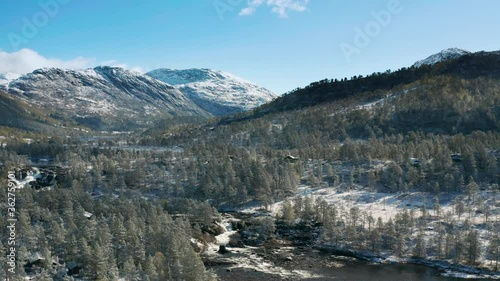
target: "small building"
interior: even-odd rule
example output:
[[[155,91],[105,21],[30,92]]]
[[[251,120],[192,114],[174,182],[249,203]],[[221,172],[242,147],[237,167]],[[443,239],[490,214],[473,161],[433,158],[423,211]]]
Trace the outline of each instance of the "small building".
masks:
[[[421,164],[421,160],[418,158],[409,158],[410,163],[412,166],[419,167]]]
[[[295,162],[301,160],[299,159],[301,158],[297,157],[291,155],[289,155],[284,158],[284,159],[288,161]]]
[[[459,153],[455,153],[451,155],[451,158],[453,162],[462,162],[462,155]]]

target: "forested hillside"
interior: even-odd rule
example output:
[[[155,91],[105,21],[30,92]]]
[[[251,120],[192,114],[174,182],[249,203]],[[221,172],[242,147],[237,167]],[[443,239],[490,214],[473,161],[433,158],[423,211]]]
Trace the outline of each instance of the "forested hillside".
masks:
[[[12,98],[10,95],[0,91],[0,126],[8,127],[28,131],[44,131],[53,130],[54,125],[58,125],[62,122],[53,119],[48,116],[47,112],[43,112],[39,109],[34,108],[23,102]]]

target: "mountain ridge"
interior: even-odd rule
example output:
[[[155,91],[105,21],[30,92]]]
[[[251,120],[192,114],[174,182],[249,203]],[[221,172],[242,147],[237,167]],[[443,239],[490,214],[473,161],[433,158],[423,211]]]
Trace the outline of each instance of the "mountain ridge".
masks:
[[[165,68],[159,68],[145,74],[156,79],[172,85],[180,91],[197,105],[215,116],[219,116],[247,111],[270,101],[276,97],[274,93],[253,83],[229,73],[221,71],[205,68],[194,68],[182,70],[178,70]]]
[[[437,63],[452,59],[455,59],[465,55],[472,54],[472,53],[466,50],[458,48],[447,48],[422,60],[416,62],[413,66],[416,67],[420,67],[424,65],[433,65]]]
[[[492,52],[485,52],[483,51],[446,60],[430,65],[423,65],[420,67],[405,67],[393,72],[377,73],[364,77],[360,76],[356,76],[349,80],[345,79],[340,80],[336,79],[326,79],[309,84],[309,85],[295,90],[277,98],[271,102],[257,108],[252,114],[248,114],[243,118],[252,118],[274,112],[293,110],[299,109],[323,103],[335,102],[341,100],[351,98],[356,98],[369,92],[378,98],[383,98],[383,91],[388,91],[401,85],[408,84],[426,77],[439,76],[454,76],[466,79],[481,77],[500,78],[500,70],[497,65],[500,65],[500,52],[496,51]]]
[[[209,117],[210,115],[190,101],[180,92],[172,86],[142,74],[116,67],[100,66],[91,69],[77,70],[65,70],[57,68],[42,68],[22,76],[8,83],[7,92],[28,103],[38,107],[55,109],[60,115],[67,116],[84,124],[95,128],[119,126],[132,123],[138,126],[146,124],[151,118],[167,116],[200,116]]]

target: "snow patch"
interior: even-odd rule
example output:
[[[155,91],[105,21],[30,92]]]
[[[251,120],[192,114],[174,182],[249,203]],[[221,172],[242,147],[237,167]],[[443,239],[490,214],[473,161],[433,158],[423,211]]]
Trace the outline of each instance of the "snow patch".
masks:
[[[420,67],[424,65],[433,65],[440,62],[452,59],[455,59],[468,54],[471,54],[471,52],[462,49],[456,48],[450,48],[442,51],[436,54],[432,55],[425,59],[417,62],[412,66],[416,67]]]
[[[215,115],[222,115],[231,111],[235,112],[249,110],[274,99],[275,94],[268,90],[236,76],[225,72],[208,69],[189,69],[185,70],[157,69],[146,74],[163,82],[173,85],[194,102],[206,110]]]

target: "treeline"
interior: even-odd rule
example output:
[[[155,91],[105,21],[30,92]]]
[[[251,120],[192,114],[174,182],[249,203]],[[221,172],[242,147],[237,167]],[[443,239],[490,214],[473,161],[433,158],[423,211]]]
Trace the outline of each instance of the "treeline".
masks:
[[[476,181],[494,189],[498,189],[499,177],[499,161],[500,155],[498,149],[500,142],[498,134],[490,132],[486,133],[477,131],[467,136],[463,135],[445,136],[410,132],[407,136],[399,135],[390,136],[379,139],[371,138],[366,141],[356,141],[348,140],[341,146],[326,147],[316,150],[312,149],[296,150],[298,154],[314,159],[326,159],[309,168],[309,174],[308,178],[317,183],[328,182],[334,185],[344,184],[351,185],[356,184],[384,192],[399,192],[422,191],[437,193],[444,192],[470,192],[467,188],[468,184]]]
[[[306,225],[320,224],[321,233],[317,243],[332,246],[339,250],[346,250],[357,251],[360,255],[365,254],[377,256],[383,253],[387,256],[423,258],[427,259],[450,260],[455,263],[460,264],[478,265],[482,261],[482,257],[491,260],[496,271],[500,260],[500,237],[498,232],[500,225],[498,221],[489,220],[485,211],[484,223],[487,237],[483,237],[490,242],[486,245],[481,245],[480,233],[473,225],[469,219],[475,211],[470,201],[457,198],[454,202],[451,213],[442,211],[437,197],[435,198],[431,209],[427,209],[424,202],[418,212],[414,209],[404,209],[392,218],[386,221],[356,207],[347,208],[341,205],[331,205],[320,197],[314,200],[310,197],[298,197],[291,202],[284,202],[279,219],[290,227],[302,227]],[[435,221],[431,228],[428,223]],[[489,208],[483,204],[482,208]]]
[[[143,138],[143,143],[169,145],[183,143],[187,146],[196,146],[202,143],[206,147],[219,143],[230,144],[234,147],[255,151],[257,155],[264,155],[270,151],[275,151],[277,155],[291,155],[305,159],[321,160],[332,166],[334,175],[329,176],[331,183],[337,175],[340,180],[349,177],[342,170],[352,170],[357,184],[386,189],[393,192],[418,190],[438,192],[464,191],[471,177],[478,183],[490,184],[499,182],[500,135],[500,127],[500,85],[496,80],[482,79],[464,80],[450,77],[428,78],[394,91],[375,94],[387,98],[368,108],[358,106],[374,100],[347,99],[335,104],[326,104],[297,111],[270,114],[261,118],[211,127],[205,126],[179,131],[170,131],[168,135],[159,135]],[[383,170],[374,168],[383,163]],[[312,173],[318,177],[318,167]],[[307,166],[307,160],[300,165]]]
[[[435,77],[444,75],[453,77],[457,79],[474,79],[480,77],[486,77],[498,79],[500,75],[497,67],[500,63],[500,55],[496,52],[482,52],[463,56],[459,58],[438,63],[438,64],[419,67],[402,68],[396,71],[377,72],[366,77],[360,76],[355,76],[350,78],[336,79],[325,79],[311,84],[303,88],[298,88],[278,98],[272,102],[262,106],[255,111],[255,116],[262,116],[271,112],[279,112],[303,108],[316,105],[327,102],[335,102],[342,100],[359,96],[368,91],[389,91],[395,88],[406,84],[410,84],[428,77]]]

